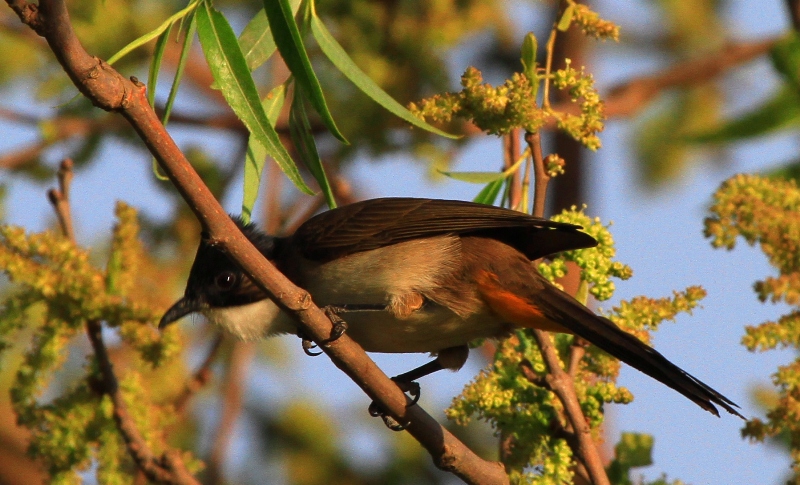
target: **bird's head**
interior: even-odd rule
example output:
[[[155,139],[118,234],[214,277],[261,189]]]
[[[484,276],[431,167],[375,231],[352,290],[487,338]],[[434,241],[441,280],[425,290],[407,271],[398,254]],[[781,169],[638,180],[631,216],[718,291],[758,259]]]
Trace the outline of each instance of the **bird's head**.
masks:
[[[203,233],[188,279],[184,296],[170,307],[159,322],[159,330],[189,314],[212,309],[246,305],[263,299],[267,297],[238,266],[219,245],[210,241],[207,234]],[[252,223],[246,224],[239,218],[233,217],[234,221],[247,238],[269,259],[273,259],[276,239],[266,235],[255,227]]]

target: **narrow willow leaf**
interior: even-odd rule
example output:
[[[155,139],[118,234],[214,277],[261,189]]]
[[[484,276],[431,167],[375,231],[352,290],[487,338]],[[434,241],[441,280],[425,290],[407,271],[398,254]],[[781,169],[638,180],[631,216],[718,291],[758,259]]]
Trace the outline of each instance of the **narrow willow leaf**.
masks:
[[[177,95],[188,58],[191,51],[191,47],[196,31],[196,15],[192,14],[189,19],[189,24],[185,35],[179,60],[169,94],[165,106],[162,121],[166,126]]]
[[[245,222],[249,222],[252,214],[252,209],[256,202],[261,183],[261,178],[268,153],[262,144],[251,134],[248,141],[245,161],[242,209],[242,216]],[[262,101],[262,106],[271,125],[275,125],[285,101],[287,87],[291,79],[273,89]]]
[[[147,91],[147,99],[151,107],[155,108],[155,97],[157,88],[158,76],[165,49],[170,36],[173,24],[170,24],[166,30],[160,35],[156,43],[153,58],[151,62],[148,76]],[[167,176],[161,173],[160,168],[155,158],[152,158],[151,163],[153,174],[157,180],[165,181],[169,180]]]
[[[290,112],[289,127],[292,140],[301,160],[317,181],[330,209],[336,208],[336,202],[319,155],[304,106],[306,98],[300,86],[296,84],[294,96]]]
[[[536,70],[536,63],[538,46],[536,36],[530,31],[524,38],[521,50],[521,63],[523,67],[523,72],[530,82],[532,94],[532,98],[535,99],[537,95],[539,83],[538,76]]]
[[[321,50],[337,69],[363,92],[380,105],[398,117],[417,127],[442,136],[455,139],[460,136],[450,134],[436,128],[417,117],[385,92],[356,65],[341,46],[333,37],[315,13],[311,16],[311,31]]]
[[[506,175],[502,172],[482,172],[478,171],[470,172],[449,172],[439,171],[441,174],[453,179],[469,183],[484,184],[493,182],[497,180],[502,180],[506,178]]]
[[[797,87],[786,84],[769,100],[756,109],[728,122],[713,130],[706,132],[688,135],[683,138],[688,142],[703,143],[713,142],[719,143],[736,141],[762,135],[784,128],[800,124],[800,94]]]
[[[197,12],[197,28],[202,49],[214,77],[224,97],[238,117],[275,160],[290,180],[304,193],[313,194],[312,190],[305,184],[298,170],[269,121],[259,99],[256,87],[232,29],[223,15],[205,2]]]
[[[472,183],[488,183],[507,178],[518,170],[521,165],[527,158],[528,154],[528,150],[526,150],[511,167],[501,172],[481,172],[477,171],[471,172],[450,172],[438,171],[442,174],[450,178],[461,181]]]
[[[792,33],[782,39],[774,45],[770,52],[772,62],[777,71],[783,75],[786,80],[793,84],[795,88],[800,89],[800,36],[796,31],[792,31]]]
[[[161,119],[163,125],[167,126],[175,98],[176,98],[191,46],[196,30],[196,15],[192,12],[189,16],[189,25],[184,40],[181,53],[174,77]],[[152,162],[153,171],[155,176],[158,180],[165,181],[170,180],[167,176],[161,173],[157,160],[153,157]],[[155,86],[156,79],[151,79],[150,85]],[[171,28],[164,34],[169,35]],[[155,87],[152,92],[155,93]],[[154,105],[153,101],[150,105]]]
[[[493,205],[502,187],[503,187],[504,179],[499,179],[491,182],[485,186],[473,200],[473,202],[488,205]]]
[[[248,67],[251,71],[259,67],[270,58],[276,49],[276,45],[264,9],[261,9],[250,21],[244,29],[239,37],[239,42],[246,59]],[[290,0],[292,15],[296,15],[302,0]]]
[[[264,9],[272,32],[272,36],[283,59],[296,81],[308,95],[311,103],[330,132],[338,139],[344,143],[349,143],[340,132],[334,121],[325,101],[321,87],[312,67],[288,0],[264,0]]]
[[[177,21],[187,15],[198,6],[201,0],[192,0],[187,7],[172,15],[155,29],[148,33],[136,39],[124,47],[110,58],[107,62],[110,65],[112,65],[117,61],[135,49],[145,44],[159,36]]]
[[[158,37],[151,62],[148,76],[147,91],[147,99],[151,107],[155,107],[155,96],[158,76],[163,58],[163,55],[172,30],[172,24],[170,24],[166,30]]]

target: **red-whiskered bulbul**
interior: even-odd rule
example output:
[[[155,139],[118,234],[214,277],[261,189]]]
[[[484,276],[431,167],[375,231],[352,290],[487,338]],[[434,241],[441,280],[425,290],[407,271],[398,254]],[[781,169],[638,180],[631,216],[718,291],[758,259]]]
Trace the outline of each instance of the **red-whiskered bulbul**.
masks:
[[[367,351],[391,353],[428,352],[438,356],[435,361],[398,377],[406,382],[443,368],[457,370],[466,362],[469,341],[502,336],[519,327],[574,334],[677,391],[718,417],[717,405],[740,417],[735,403],[670,362],[664,356],[555,287],[539,274],[532,261],[561,251],[591,247],[598,243],[578,226],[545,220],[512,210],[461,201],[403,198],[385,198],[364,201],[324,212],[308,220],[290,237],[273,237],[263,234],[254,225],[238,223],[247,238],[294,283],[308,291],[318,306],[331,308],[345,318],[347,333]],[[293,320],[276,306],[228,256],[204,237],[201,241],[183,297],[166,312],[159,325],[160,329],[189,313],[198,312],[243,340],[253,340],[276,334],[299,332]]]

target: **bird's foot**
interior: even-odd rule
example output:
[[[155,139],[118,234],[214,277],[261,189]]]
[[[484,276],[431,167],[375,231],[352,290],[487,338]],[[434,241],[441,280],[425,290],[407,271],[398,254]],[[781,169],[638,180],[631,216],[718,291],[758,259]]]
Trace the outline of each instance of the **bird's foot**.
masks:
[[[321,342],[322,345],[326,345],[340,338],[346,331],[348,327],[346,322],[342,318],[338,316],[339,308],[332,306],[327,306],[322,309],[326,315],[331,321],[333,325],[329,338],[328,338]],[[317,344],[299,331],[298,334],[302,340],[302,347],[305,354],[311,356],[317,356],[322,354],[323,352],[317,352],[312,350],[317,347]]]
[[[403,431],[407,425],[400,423],[384,411],[377,402],[373,401],[370,405],[368,409],[369,414],[374,417],[380,417],[388,428],[394,431]],[[421,389],[419,383],[412,381],[406,381],[393,377],[392,379],[404,393],[406,393],[411,402],[407,403],[406,407],[416,405],[421,395]]]

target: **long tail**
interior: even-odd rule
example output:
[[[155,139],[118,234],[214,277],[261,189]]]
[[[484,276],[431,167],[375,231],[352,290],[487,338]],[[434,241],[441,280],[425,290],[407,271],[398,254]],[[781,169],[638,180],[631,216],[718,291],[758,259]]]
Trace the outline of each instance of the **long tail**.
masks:
[[[583,338],[616,358],[677,391],[714,415],[720,416],[715,404],[732,414],[745,419],[737,410],[738,405],[671,362],[661,354],[632,335],[622,330],[606,318],[597,315],[569,295],[550,284],[539,275],[533,274],[535,281],[527,281],[524,290],[525,298],[521,298],[519,285],[514,285],[514,292],[504,288],[495,275],[483,279],[479,285],[482,294],[493,309],[514,323],[523,326],[551,330],[555,327]]]

